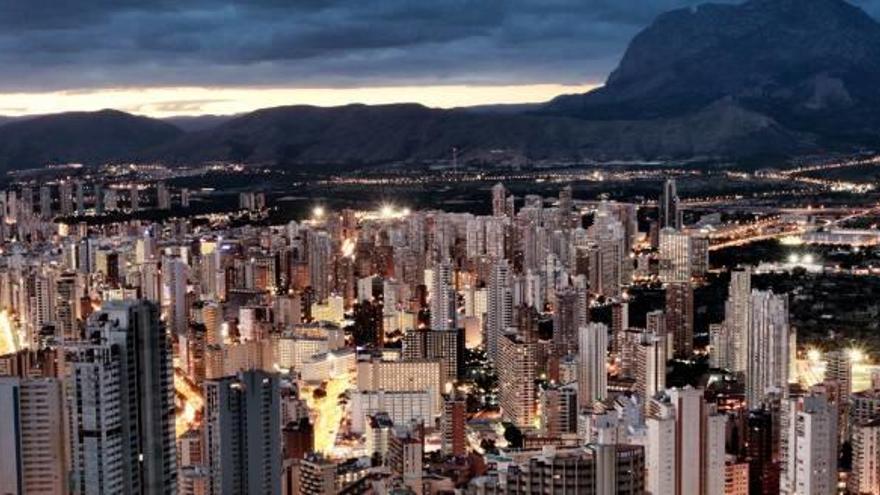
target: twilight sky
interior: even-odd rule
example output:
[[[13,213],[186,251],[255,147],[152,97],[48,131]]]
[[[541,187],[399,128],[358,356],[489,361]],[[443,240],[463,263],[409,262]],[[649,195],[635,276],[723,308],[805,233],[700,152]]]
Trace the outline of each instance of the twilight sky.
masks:
[[[443,107],[488,103],[544,101],[560,93],[582,92],[602,82],[620,57],[629,39],[662,11],[703,3],[695,0],[89,0],[0,0],[0,116],[110,107],[155,116],[209,113],[235,113],[273,105],[304,103],[323,105],[412,101]],[[876,17],[880,14],[880,0],[854,1]]]

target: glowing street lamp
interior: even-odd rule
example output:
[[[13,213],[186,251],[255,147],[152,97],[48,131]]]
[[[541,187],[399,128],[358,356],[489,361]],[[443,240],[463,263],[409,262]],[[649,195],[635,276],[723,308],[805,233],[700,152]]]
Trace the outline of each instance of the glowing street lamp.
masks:
[[[854,363],[859,363],[863,362],[866,358],[865,352],[863,350],[853,347],[855,348],[851,348],[847,351],[851,362]]]

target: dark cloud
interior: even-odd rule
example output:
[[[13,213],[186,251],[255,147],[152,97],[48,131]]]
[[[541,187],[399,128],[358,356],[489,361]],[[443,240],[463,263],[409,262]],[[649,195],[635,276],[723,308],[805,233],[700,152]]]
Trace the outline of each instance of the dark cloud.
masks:
[[[212,86],[242,85],[334,87],[377,85],[461,83],[480,84],[541,83],[580,83],[602,81],[621,55],[629,39],[662,11],[699,4],[701,0],[191,0],[183,2],[176,0],[0,0],[0,91],[18,91],[135,86],[189,85]],[[880,0],[862,0],[855,2],[874,15],[880,14]]]

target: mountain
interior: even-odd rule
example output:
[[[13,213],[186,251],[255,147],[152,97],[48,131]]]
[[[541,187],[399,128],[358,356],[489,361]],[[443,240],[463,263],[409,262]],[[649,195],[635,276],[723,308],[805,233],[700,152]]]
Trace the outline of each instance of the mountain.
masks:
[[[634,159],[649,157],[686,158],[696,156],[736,155],[761,153],[761,146],[772,145],[791,154],[804,150],[802,137],[781,128],[770,119],[719,101],[707,110],[680,117],[640,121],[592,121],[576,118],[527,114],[505,114],[433,109],[414,104],[371,106],[361,105],[327,108],[304,106],[279,107],[252,112],[206,131],[189,133],[168,145],[150,150],[138,158],[186,163],[203,160],[229,160],[294,166],[331,164],[353,166],[392,162],[449,159],[453,148],[457,148],[462,159],[478,162],[503,162],[524,163],[529,160]]]
[[[39,116],[0,125],[0,167],[31,167],[57,161],[156,160],[179,164],[224,160],[326,169],[331,165],[347,169],[371,164],[449,160],[454,147],[463,162],[527,164],[536,161],[711,158],[793,155],[828,150],[880,149],[880,25],[861,10],[842,0],[749,0],[739,4],[710,4],[664,13],[632,40],[620,63],[602,87],[585,94],[562,96],[540,105],[493,105],[445,110],[409,104],[371,106],[353,105],[329,108],[296,106],[270,108],[236,116],[205,116],[161,121],[110,111]]]
[[[704,109],[722,99],[745,110],[764,115],[793,132],[813,134],[819,144],[827,146],[854,145],[877,145],[880,125],[880,24],[860,9],[842,0],[751,0],[737,5],[706,4],[696,8],[675,10],[662,15],[632,41],[617,69],[612,72],[604,86],[587,94],[557,97],[539,111],[546,114],[572,116],[591,120],[648,119],[683,115]]]
[[[103,110],[96,112],[75,112],[41,116],[11,122],[0,126],[0,170],[31,168],[51,163],[81,162],[94,163],[122,159],[134,150],[157,146],[177,138],[184,132],[170,124],[113,110]]]
[[[186,132],[202,131],[213,128],[234,118],[237,115],[219,115],[207,114],[205,115],[196,115],[190,116],[182,115],[162,118],[161,120],[174,126]]]
[[[490,106],[451,110],[433,110],[413,105],[353,106],[325,109],[306,107],[283,107],[255,112],[232,120],[205,133],[192,133],[160,151],[159,157],[193,160],[202,152],[210,158],[291,164],[322,163],[367,163],[448,158],[454,146],[463,160],[507,160],[652,159],[698,157],[741,157],[759,155],[787,155],[833,149],[880,147],[880,52],[880,24],[859,9],[842,0],[750,0],[740,4],[710,4],[664,13],[633,39],[621,61],[604,86],[586,94],[562,96],[540,106]]]

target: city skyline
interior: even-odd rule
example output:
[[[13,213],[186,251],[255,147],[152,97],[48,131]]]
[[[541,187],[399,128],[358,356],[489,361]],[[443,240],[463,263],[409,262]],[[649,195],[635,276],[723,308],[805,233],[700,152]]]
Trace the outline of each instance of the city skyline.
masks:
[[[0,0],[0,327],[0,494],[5,495],[866,495],[880,492],[880,0],[471,0],[41,1]]]

